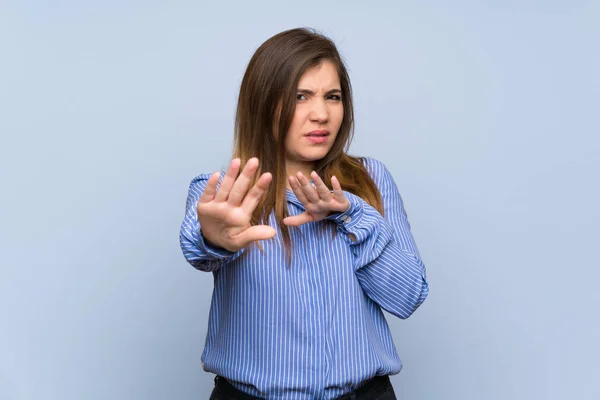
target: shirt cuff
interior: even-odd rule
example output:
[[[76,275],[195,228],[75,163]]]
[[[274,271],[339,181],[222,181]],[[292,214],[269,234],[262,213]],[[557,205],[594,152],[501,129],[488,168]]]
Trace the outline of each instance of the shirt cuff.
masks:
[[[231,257],[237,253],[233,252],[227,250],[223,248],[218,247],[210,243],[205,239],[200,230],[198,237],[198,247],[206,253],[210,257],[214,259],[219,260],[225,259]]]
[[[358,224],[364,212],[363,200],[359,197],[349,192],[343,191],[344,195],[350,203],[349,209],[344,212],[340,213],[334,213],[325,218],[336,223],[341,228],[351,233],[353,227]]]

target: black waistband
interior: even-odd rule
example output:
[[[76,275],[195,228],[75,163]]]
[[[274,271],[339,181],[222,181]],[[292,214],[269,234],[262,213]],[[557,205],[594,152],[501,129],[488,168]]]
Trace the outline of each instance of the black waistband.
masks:
[[[352,399],[356,398],[360,399],[360,396],[368,394],[373,395],[384,394],[391,384],[389,376],[385,375],[383,376],[377,376],[367,381],[353,392],[346,393],[336,399],[342,400],[343,399]],[[218,390],[232,399],[241,400],[260,400],[260,398],[245,393],[239,390],[232,385],[224,378],[217,375],[215,378],[215,385]]]
[[[221,376],[217,375],[215,378],[215,387],[223,394],[227,396],[226,400],[232,400],[230,399],[241,400],[260,400],[260,398],[245,393],[239,390],[229,383],[226,379]]]

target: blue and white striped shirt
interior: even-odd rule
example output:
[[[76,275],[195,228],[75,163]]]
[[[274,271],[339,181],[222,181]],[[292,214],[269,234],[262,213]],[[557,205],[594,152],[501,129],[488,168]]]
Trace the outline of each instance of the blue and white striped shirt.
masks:
[[[348,211],[331,215],[325,220],[290,229],[292,244],[292,265],[288,268],[283,250],[282,237],[272,214],[268,222],[279,232],[274,239],[261,242],[264,253],[255,247],[233,253],[207,244],[200,233],[196,205],[211,174],[203,174],[192,180],[189,189],[186,214],[180,230],[181,249],[188,262],[199,270],[213,272],[214,286],[207,336],[202,358],[204,370],[226,377],[236,388],[254,396],[270,399],[331,399],[353,390],[375,375],[397,374],[402,368],[382,308],[400,318],[408,318],[426,298],[429,290],[424,266],[412,236],[402,200],[394,181],[384,164],[371,158],[364,158],[367,169],[381,193],[386,217],[355,194],[344,192],[351,205]],[[305,208],[288,188],[287,199],[290,216],[300,214]]]

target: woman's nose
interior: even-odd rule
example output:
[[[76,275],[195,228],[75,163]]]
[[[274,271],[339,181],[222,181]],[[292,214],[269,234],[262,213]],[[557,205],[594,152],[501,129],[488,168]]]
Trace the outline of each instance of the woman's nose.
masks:
[[[311,120],[321,122],[326,122],[328,118],[328,112],[327,107],[325,103],[326,102],[321,100],[319,101],[314,101],[312,107],[310,115]]]

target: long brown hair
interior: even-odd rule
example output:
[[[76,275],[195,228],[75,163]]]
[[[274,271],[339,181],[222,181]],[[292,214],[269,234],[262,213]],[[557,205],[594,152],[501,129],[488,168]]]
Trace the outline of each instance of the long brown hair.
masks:
[[[277,223],[281,230],[288,263],[291,259],[291,240],[288,226],[283,224],[283,220],[288,214],[286,195],[285,138],[295,112],[297,86],[300,78],[306,70],[328,60],[335,64],[340,80],[344,113],[342,123],[332,148],[324,158],[315,162],[315,170],[330,189],[331,177],[336,176],[343,189],[360,197],[375,208],[383,215],[383,206],[380,193],[360,159],[347,154],[354,133],[353,126],[354,118],[351,85],[347,70],[334,43],[324,35],[312,29],[299,28],[285,31],[270,38],[257,49],[247,67],[241,85],[236,113],[233,157],[240,157],[242,167],[251,157],[258,157],[260,164],[257,176],[269,171],[273,176],[273,180],[261,203],[253,213],[252,224],[266,224],[270,215],[274,210]]]

